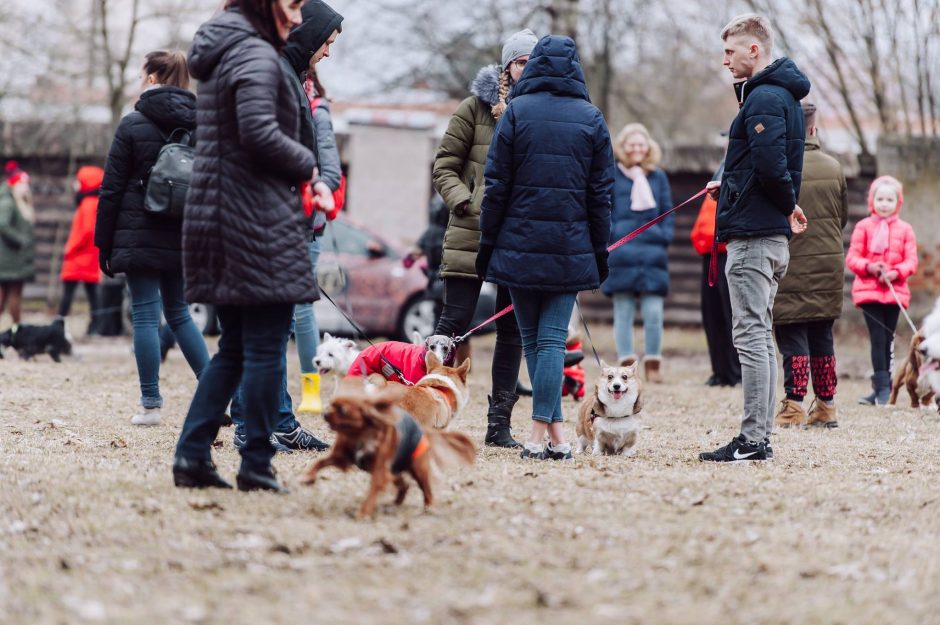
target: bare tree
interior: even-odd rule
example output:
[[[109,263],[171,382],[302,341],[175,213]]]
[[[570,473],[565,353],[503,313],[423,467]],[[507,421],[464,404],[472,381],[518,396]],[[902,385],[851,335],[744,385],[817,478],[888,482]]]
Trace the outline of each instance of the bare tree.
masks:
[[[127,33],[120,42],[113,40],[117,37],[112,33],[109,24],[109,0],[96,0],[97,15],[100,19],[100,34],[104,57],[104,69],[108,87],[108,104],[111,114],[112,130],[116,128],[119,122],[123,111],[125,92],[128,85],[127,69],[134,49],[135,38],[140,21],[139,9],[141,0],[131,0],[131,10]],[[114,46],[119,46],[118,53],[113,50]]]

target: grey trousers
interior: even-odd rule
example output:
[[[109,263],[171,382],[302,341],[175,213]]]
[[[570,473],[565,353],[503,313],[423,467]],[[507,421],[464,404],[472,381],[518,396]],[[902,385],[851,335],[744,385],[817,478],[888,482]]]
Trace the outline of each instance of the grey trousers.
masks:
[[[777,362],[773,334],[772,310],[779,283],[786,273],[789,260],[788,238],[782,234],[777,236],[735,239],[728,242],[726,271],[731,301],[733,342],[740,358],[744,399],[744,412],[740,432],[748,442],[759,442],[769,437],[772,431],[777,381]]]

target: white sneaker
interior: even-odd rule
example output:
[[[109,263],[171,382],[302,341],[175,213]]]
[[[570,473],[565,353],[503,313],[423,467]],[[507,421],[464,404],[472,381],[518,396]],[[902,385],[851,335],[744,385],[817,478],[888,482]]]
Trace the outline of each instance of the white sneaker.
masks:
[[[141,408],[141,411],[134,415],[131,420],[131,424],[142,426],[155,426],[161,424],[161,408]]]

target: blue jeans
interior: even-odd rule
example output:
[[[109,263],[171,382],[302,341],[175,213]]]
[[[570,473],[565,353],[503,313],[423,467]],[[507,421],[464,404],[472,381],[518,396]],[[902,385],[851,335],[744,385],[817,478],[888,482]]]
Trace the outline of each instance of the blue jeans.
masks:
[[[565,348],[568,326],[576,297],[576,293],[556,293],[510,288],[510,293],[520,331],[521,339],[533,390],[533,420],[549,423],[564,422],[561,404],[561,397]]]
[[[218,351],[201,377],[180,434],[176,450],[176,456],[199,461],[211,460],[211,446],[217,436],[224,412],[241,380],[244,406],[246,445],[240,450],[243,470],[266,470],[275,452],[269,440],[278,418],[278,381],[282,379],[285,359],[283,347],[287,340],[292,314],[291,304],[268,304],[257,306],[219,306],[217,310],[222,329]]]
[[[634,344],[634,326],[637,304],[637,296],[632,293],[617,293],[613,295],[614,313],[614,333],[619,358],[636,355]],[[643,320],[644,332],[644,353],[646,357],[661,357],[663,326],[663,314],[664,298],[659,295],[644,293],[639,295],[639,305]]]
[[[161,308],[161,301],[164,316],[189,365],[198,379],[209,362],[209,354],[203,337],[192,321],[183,290],[183,277],[181,272],[154,271],[128,273],[126,277],[131,296],[133,326],[134,330],[133,342],[141,393],[141,403],[144,408],[162,408],[163,402],[159,389],[160,349],[159,331]]]
[[[294,332],[300,364],[301,373],[319,373],[314,361],[319,341],[319,331],[314,312],[314,308],[312,303],[295,304],[294,311]],[[320,239],[315,239],[309,243],[309,254],[313,271],[315,276],[318,259],[320,254]]]
[[[292,400],[287,387],[287,346],[289,334],[283,336],[283,342],[281,350],[281,367],[282,371],[279,390],[278,407],[278,415],[274,430],[278,432],[291,432],[301,425],[296,419],[292,407]],[[246,431],[246,417],[245,417],[243,384],[239,384],[232,399],[230,415],[232,419],[236,435],[243,436]]]

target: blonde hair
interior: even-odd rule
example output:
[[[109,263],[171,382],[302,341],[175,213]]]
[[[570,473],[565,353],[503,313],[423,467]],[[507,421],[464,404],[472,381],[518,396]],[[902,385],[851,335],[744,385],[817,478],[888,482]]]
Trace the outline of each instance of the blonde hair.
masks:
[[[729,37],[745,34],[753,37],[757,40],[768,54],[772,52],[774,44],[774,36],[773,29],[768,20],[762,16],[754,13],[750,13],[740,15],[734,18],[722,29],[721,34],[722,41],[726,41]]]
[[[617,160],[625,166],[629,167],[633,165],[629,160],[625,150],[625,144],[628,137],[634,134],[640,134],[646,139],[649,145],[649,150],[646,156],[640,164],[641,168],[647,173],[654,171],[658,166],[661,160],[662,154],[659,144],[653,140],[648,130],[643,124],[637,123],[630,123],[623,127],[617,135],[616,139],[613,144],[613,151]]]
[[[508,68],[500,74],[499,83],[498,98],[496,103],[491,106],[491,113],[497,121],[505,111],[507,107],[506,99],[508,96],[510,88],[510,74]]]

